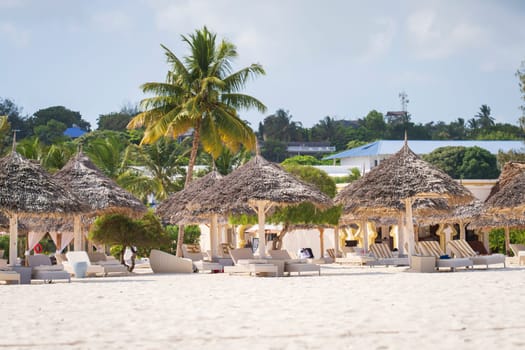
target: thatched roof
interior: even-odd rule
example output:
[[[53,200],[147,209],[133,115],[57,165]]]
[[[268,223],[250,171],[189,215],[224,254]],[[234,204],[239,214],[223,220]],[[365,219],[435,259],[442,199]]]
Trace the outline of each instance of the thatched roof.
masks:
[[[212,187],[222,176],[217,171],[213,171],[208,174],[191,182],[185,189],[172,194],[165,200],[158,205],[156,209],[156,214],[160,216],[165,223],[178,224],[201,223],[204,219],[207,223],[209,220],[196,216],[191,215],[191,213],[186,207],[187,204],[198,195]]]
[[[39,165],[24,158],[14,150],[12,153],[0,160],[0,210],[6,213],[18,213],[21,217],[26,216],[62,216],[82,212],[86,210],[85,206],[80,202],[78,198],[54,179],[43,169]]]
[[[256,156],[248,162],[220,180],[207,191],[202,192],[188,204],[188,208],[199,214],[216,213],[222,215],[230,213],[251,213],[255,211],[249,206],[259,200],[271,202],[276,205],[288,205],[309,202],[321,208],[326,208],[334,205],[331,199],[312,185],[306,183],[287,172],[279,165],[269,162],[260,156]]]
[[[507,226],[510,228],[525,228],[525,217],[521,218],[514,218],[506,216],[492,215],[484,215],[470,222],[469,228],[474,229],[483,229],[502,228]]]
[[[489,195],[486,200],[487,201],[516,176],[524,172],[525,172],[525,163],[521,162],[509,162],[505,163],[501,172],[497,183],[493,187]]]
[[[525,173],[521,172],[516,175],[505,183],[499,190],[486,200],[485,204],[487,208],[487,214],[496,213],[502,215],[506,215],[510,217],[519,218],[525,217]]]
[[[472,202],[466,204],[458,205],[451,207],[449,211],[436,213],[422,217],[418,217],[417,220],[419,223],[434,224],[446,223],[453,224],[460,223],[458,222],[469,223],[479,221],[484,211],[484,205],[481,201],[477,200],[473,200]]]
[[[111,179],[105,175],[80,151],[76,156],[69,160],[67,164],[58,172],[54,176],[55,179],[78,196],[90,209],[92,215],[98,215],[102,213],[124,213],[130,215],[142,213],[147,210],[144,204],[130,193],[120,187]]]
[[[418,157],[405,143],[401,150],[382,162],[363,177],[344,188],[336,197],[335,203],[343,205],[343,217],[350,214],[358,217],[393,216],[398,216],[405,208],[403,200],[407,198],[415,198],[413,209],[414,216],[422,216],[441,211],[445,211],[449,209],[448,205],[455,205],[463,203],[467,203],[473,199],[472,194],[463,186],[452,179],[447,174]],[[423,201],[417,198],[425,198]]]

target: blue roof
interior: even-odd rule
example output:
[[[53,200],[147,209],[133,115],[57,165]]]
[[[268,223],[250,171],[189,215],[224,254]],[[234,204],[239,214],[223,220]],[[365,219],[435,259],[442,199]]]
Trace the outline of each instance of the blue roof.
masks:
[[[440,147],[454,146],[471,147],[476,146],[487,150],[492,154],[496,154],[500,151],[507,152],[511,150],[519,151],[524,149],[525,145],[524,141],[514,140],[509,141],[493,140],[488,141],[482,140],[409,140],[407,145],[417,154],[428,154]],[[355,157],[362,157],[394,154],[402,148],[404,140],[380,140],[348,150],[323,158],[326,159],[337,159]]]
[[[77,138],[81,136],[87,132],[77,127],[70,127],[72,128],[68,128],[64,131],[64,135],[68,136],[72,138]]]

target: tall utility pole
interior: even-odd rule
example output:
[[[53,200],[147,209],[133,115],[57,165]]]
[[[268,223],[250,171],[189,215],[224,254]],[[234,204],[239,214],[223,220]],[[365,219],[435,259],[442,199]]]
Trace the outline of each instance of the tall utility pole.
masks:
[[[405,114],[406,116],[407,112],[407,105],[410,101],[408,99],[408,95],[406,94],[407,93],[403,91],[398,95],[401,101],[401,104],[402,110]]]

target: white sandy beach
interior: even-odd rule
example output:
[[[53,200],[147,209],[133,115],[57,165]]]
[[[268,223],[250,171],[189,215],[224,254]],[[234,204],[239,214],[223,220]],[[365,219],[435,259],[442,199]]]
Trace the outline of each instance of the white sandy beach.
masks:
[[[0,348],[75,349],[308,349],[514,349],[525,348],[525,268],[515,267],[427,274],[404,272],[406,268],[341,267],[336,265],[324,265],[321,276],[314,275],[295,277],[265,278],[219,274],[157,275],[140,273],[133,276],[79,279],[66,283],[0,286],[0,313],[3,319],[0,337]]]

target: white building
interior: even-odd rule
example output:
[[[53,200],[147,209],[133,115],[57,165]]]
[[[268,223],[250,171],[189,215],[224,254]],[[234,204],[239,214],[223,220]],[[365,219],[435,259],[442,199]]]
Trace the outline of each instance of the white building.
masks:
[[[368,172],[382,161],[400,150],[404,144],[404,140],[380,140],[365,145],[341,152],[324,158],[335,160],[340,159],[340,166],[347,168],[356,168],[360,170],[361,174]],[[495,140],[491,141],[477,140],[409,140],[408,143],[410,148],[418,155],[427,154],[441,147],[453,146],[472,147],[476,146],[487,150],[492,154],[497,155],[499,151],[507,152],[511,150],[525,152],[525,144],[520,140],[505,141]]]

